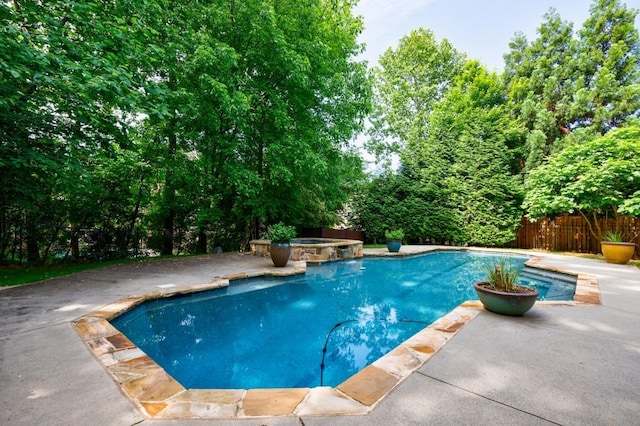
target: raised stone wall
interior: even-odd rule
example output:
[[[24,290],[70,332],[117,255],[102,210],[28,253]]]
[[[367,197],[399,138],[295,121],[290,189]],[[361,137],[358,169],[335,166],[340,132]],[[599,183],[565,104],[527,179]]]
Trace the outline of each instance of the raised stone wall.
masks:
[[[363,256],[363,241],[353,240],[326,239],[317,239],[319,243],[310,244],[292,243],[292,251],[291,260],[296,261],[319,262],[324,262],[344,259],[359,258]],[[251,253],[257,256],[270,257],[269,249],[270,245],[270,240],[254,240],[250,242]]]

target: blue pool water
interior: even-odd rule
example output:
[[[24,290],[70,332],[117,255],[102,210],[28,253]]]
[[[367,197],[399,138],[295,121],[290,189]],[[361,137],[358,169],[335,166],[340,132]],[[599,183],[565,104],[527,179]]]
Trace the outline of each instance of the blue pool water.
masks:
[[[477,300],[472,284],[484,278],[486,261],[495,255],[464,252],[436,252],[427,255],[405,258],[371,258],[309,266],[306,275],[284,278],[257,278],[235,281],[227,288],[144,303],[112,321],[115,326],[186,388],[225,388],[229,389],[336,386],[466,300]],[[536,284],[542,298],[572,299],[575,288],[575,279],[571,282],[526,274],[523,284]],[[520,266],[527,258],[509,257]]]

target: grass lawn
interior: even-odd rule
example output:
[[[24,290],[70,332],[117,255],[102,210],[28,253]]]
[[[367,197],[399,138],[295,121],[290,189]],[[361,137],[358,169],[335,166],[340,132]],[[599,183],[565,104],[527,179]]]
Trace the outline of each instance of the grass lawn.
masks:
[[[88,270],[95,269],[111,265],[124,263],[152,261],[173,256],[159,256],[151,258],[124,259],[99,262],[91,262],[72,264],[65,264],[41,266],[0,266],[0,287],[12,286],[36,282]]]
[[[117,263],[121,263],[123,261],[109,261],[98,263],[84,263],[68,265],[32,266],[4,266],[0,267],[0,286],[10,286],[36,282],[60,276],[67,275],[86,270],[98,268]]]

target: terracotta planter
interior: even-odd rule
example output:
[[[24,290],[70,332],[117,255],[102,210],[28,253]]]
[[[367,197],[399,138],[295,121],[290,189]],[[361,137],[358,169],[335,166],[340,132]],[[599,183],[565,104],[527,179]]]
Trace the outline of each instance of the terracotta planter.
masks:
[[[635,243],[625,242],[611,242],[601,241],[601,250],[605,258],[608,263],[619,264],[626,264],[633,257],[635,250]]]
[[[492,290],[483,286],[487,282],[479,282],[474,284],[475,289],[479,299],[485,308],[490,311],[495,313],[512,316],[520,316],[527,312],[535,303],[539,294],[538,290],[526,288],[532,291],[525,293],[509,293]]]
[[[389,252],[399,252],[400,249],[402,245],[402,241],[400,240],[390,240],[386,242],[387,247]]]
[[[284,267],[286,266],[291,255],[291,246],[289,242],[272,242],[270,245],[270,256],[273,262],[276,267]]]

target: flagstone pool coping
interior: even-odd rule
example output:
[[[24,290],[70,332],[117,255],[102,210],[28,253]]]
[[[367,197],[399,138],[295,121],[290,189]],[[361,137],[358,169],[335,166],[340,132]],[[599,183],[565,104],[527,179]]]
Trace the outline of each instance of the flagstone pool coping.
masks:
[[[461,329],[484,309],[479,301],[467,301],[416,334],[384,356],[335,387],[275,389],[186,389],[111,324],[110,320],[146,301],[226,287],[234,280],[266,275],[277,275],[281,276],[306,273],[305,262],[295,262],[293,267],[286,270],[276,269],[266,272],[233,274],[214,278],[210,283],[161,289],[157,291],[128,296],[74,320],[71,325],[124,394],[143,415],[151,419],[239,419],[284,416],[367,415],[398,385],[423,365]],[[596,276],[541,265],[542,257],[534,256],[525,263],[530,267],[577,276],[577,284],[573,301],[538,301],[535,305],[589,306],[602,304]],[[367,251],[365,255],[411,255],[434,251],[429,249],[416,252],[404,252],[393,254],[382,251]]]

